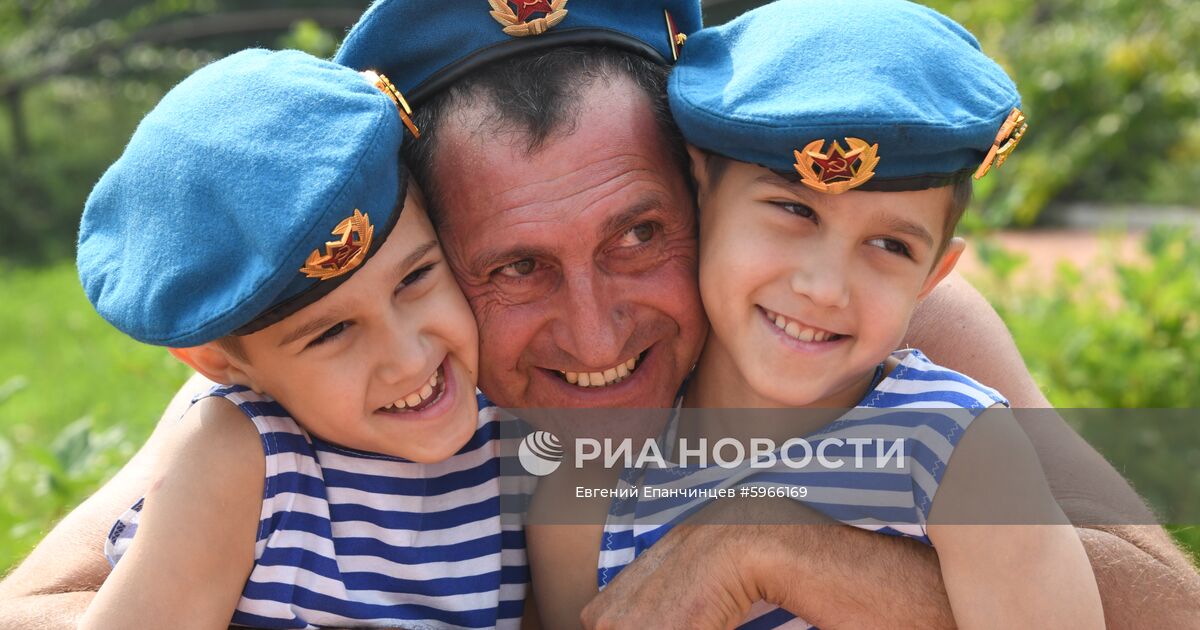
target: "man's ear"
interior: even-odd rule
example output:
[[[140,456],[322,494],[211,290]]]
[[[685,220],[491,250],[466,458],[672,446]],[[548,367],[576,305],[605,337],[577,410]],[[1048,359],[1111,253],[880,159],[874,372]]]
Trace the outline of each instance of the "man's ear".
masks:
[[[212,342],[198,346],[183,348],[167,348],[170,354],[209,380],[217,383],[242,385],[260,393],[262,392],[241,366],[239,362],[235,362],[224,349],[220,348],[216,343]]]
[[[965,249],[965,241],[958,237],[953,237],[947,244],[941,258],[935,264],[927,278],[917,299],[923,301],[932,291],[954,268]]]
[[[687,142],[686,147],[690,160],[690,171],[696,186],[697,191],[702,194],[708,183],[707,174],[707,153],[701,149]]]

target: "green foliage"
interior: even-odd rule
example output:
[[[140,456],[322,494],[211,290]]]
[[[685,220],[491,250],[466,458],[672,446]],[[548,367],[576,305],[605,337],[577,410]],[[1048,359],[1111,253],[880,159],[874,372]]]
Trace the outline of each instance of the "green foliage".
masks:
[[[1014,277],[1022,262],[992,246],[981,248],[983,259],[993,273],[978,284],[1009,327],[1033,374],[1056,407],[1098,408],[1200,408],[1200,333],[1200,247],[1194,234],[1186,230],[1161,228],[1150,232],[1144,242],[1144,262],[1124,263],[1109,260],[1084,273],[1065,265],[1059,267],[1036,289],[1022,288]]]
[[[149,433],[168,400],[190,372],[160,348],[141,345],[120,334],[96,315],[81,291],[72,266],[63,265],[43,270],[1,270],[0,301],[7,307],[0,310],[0,570],[24,555],[55,521],[89,495],[133,454]]]
[[[1034,290],[1020,283],[1022,260],[992,245],[983,249],[982,259],[991,273],[975,281],[1009,327],[1032,373],[1047,396],[1088,442],[1109,459],[1165,519],[1195,525],[1200,508],[1200,439],[1193,410],[1200,408],[1200,292],[1200,244],[1192,231],[1160,228],[1147,233],[1138,262],[1116,262],[1114,253],[1084,273],[1068,265],[1059,266]],[[1200,551],[1200,530],[1185,527],[1174,530],[1179,540]],[[1177,408],[1184,412],[1137,412],[1139,408]],[[1073,411],[1069,408],[1115,408],[1113,412]]]
[[[1185,204],[1195,204],[1194,191],[1200,188],[1200,56],[1200,3],[1183,0],[1011,0],[1007,2],[931,0],[927,3],[968,27],[979,39],[983,49],[1009,71],[1020,89],[1030,128],[1011,161],[979,182],[977,193],[986,223],[993,225],[1030,224],[1051,201],[1068,199]]]

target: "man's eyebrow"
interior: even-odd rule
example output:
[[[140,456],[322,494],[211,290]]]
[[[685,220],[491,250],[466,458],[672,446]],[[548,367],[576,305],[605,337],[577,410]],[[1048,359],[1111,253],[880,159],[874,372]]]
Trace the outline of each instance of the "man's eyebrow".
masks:
[[[607,235],[627,226],[643,215],[664,206],[659,198],[650,196],[640,200],[633,206],[605,220],[600,229],[601,236]]]
[[[516,247],[507,249],[499,248],[486,249],[469,260],[469,269],[475,272],[485,273],[494,265],[502,261],[512,261],[540,257],[545,253],[545,249],[534,247]]]
[[[929,231],[922,226],[918,224],[894,215],[883,212],[876,212],[875,219],[882,222],[891,230],[903,234],[907,234],[922,240],[928,247],[933,247],[934,240]]]

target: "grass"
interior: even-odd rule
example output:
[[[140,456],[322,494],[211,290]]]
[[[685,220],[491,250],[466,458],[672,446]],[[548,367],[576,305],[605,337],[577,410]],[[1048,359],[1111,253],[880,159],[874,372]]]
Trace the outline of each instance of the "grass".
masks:
[[[147,437],[169,399],[190,373],[163,349],[135,343],[111,327],[94,312],[82,291],[72,265],[60,265],[44,269],[1,269],[0,308],[0,533],[0,572],[25,555],[52,525],[115,472]]]
[[[96,489],[126,461],[149,434],[167,402],[190,373],[162,349],[136,343],[110,327],[90,308],[70,264],[40,269],[1,270],[0,308],[0,533],[0,574],[26,554],[55,522]],[[1200,526],[1170,527],[1174,536],[1194,552],[1200,551]],[[1025,338],[1022,348],[1036,373],[1038,355],[1029,344],[1041,345],[1039,339]],[[1022,326],[1014,326],[1020,344]]]

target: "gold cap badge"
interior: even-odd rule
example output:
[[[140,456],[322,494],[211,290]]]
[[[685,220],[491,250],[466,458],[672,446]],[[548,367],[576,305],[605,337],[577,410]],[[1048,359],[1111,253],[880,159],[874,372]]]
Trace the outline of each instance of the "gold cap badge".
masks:
[[[487,0],[492,8],[490,15],[504,27],[503,32],[511,36],[518,37],[541,34],[564,20],[567,14],[565,7],[568,0]],[[534,14],[541,13],[542,17],[533,18]],[[509,5],[516,6],[516,13]]]
[[[420,132],[411,118],[413,111],[401,93],[384,74],[371,71],[365,73],[374,76],[373,85],[385,94],[393,101],[397,108],[400,117],[405,126],[412,134],[414,138],[420,138]]]
[[[1002,125],[987,155],[974,174],[976,180],[981,179],[993,167],[999,168],[1008,158],[1019,143],[1028,128],[1024,114],[1015,107]]]
[[[370,247],[373,235],[373,229],[368,216],[355,209],[353,215],[343,220],[333,229],[332,234],[341,237],[337,240],[326,242],[324,256],[317,250],[312,251],[300,271],[308,277],[323,280],[333,278],[352,271],[362,263]]]
[[[673,61],[677,61],[682,45],[687,41],[687,35],[681,32],[678,28],[673,18],[668,11],[664,10],[664,13],[672,58]]]
[[[825,144],[825,139],[811,141],[802,151],[794,149],[795,169],[800,174],[802,183],[812,189],[823,193],[840,194],[861,185],[873,177],[875,167],[879,161],[877,154],[878,146],[857,138],[848,137],[844,139],[851,150],[845,152],[836,140],[831,141],[831,145],[827,154],[819,153]]]

